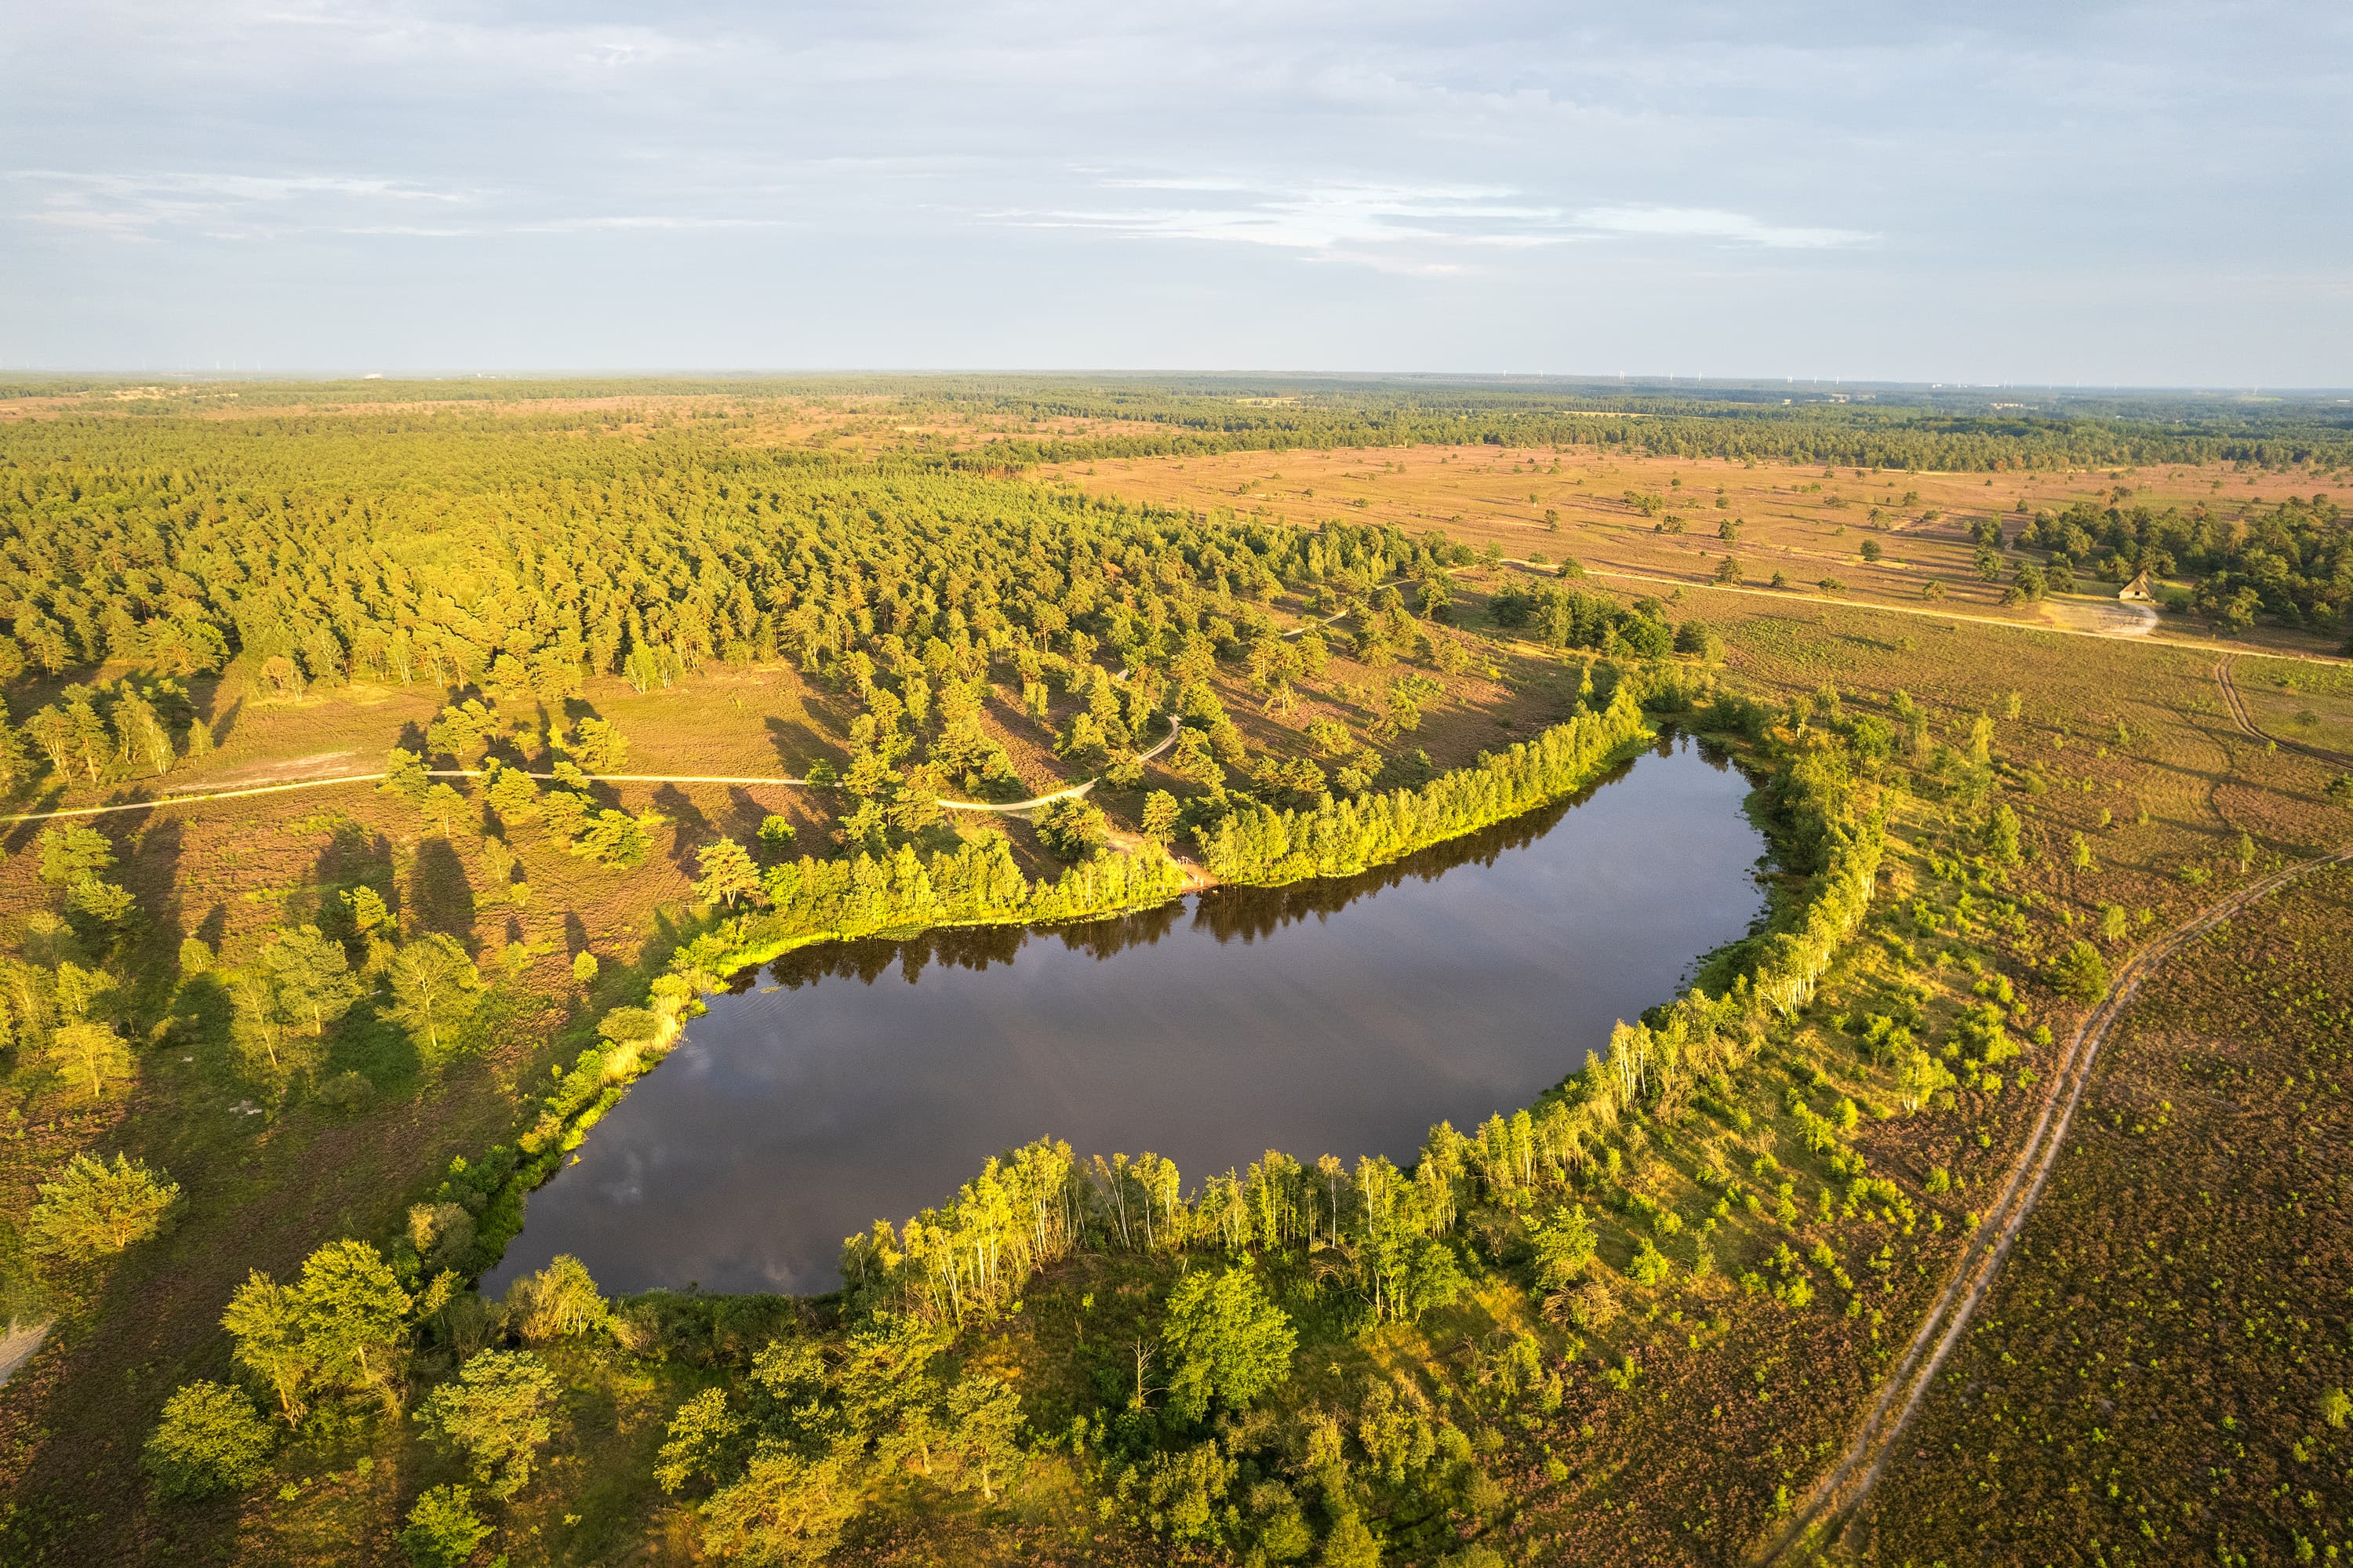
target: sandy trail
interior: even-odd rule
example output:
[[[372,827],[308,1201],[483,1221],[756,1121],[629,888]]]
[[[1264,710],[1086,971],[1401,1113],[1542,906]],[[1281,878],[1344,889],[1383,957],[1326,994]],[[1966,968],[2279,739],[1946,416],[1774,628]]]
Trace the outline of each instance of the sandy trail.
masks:
[[[50,809],[0,816],[0,824],[153,810],[165,808],[338,785],[381,782],[385,776],[382,771],[325,777],[225,790],[164,796],[90,807]],[[586,774],[592,782],[807,787],[807,779],[776,776],[615,774]],[[1060,800],[1082,797],[1092,790],[1099,779],[1090,779],[1022,801],[994,803],[942,799],[936,803],[944,810],[1018,815]],[[1148,761],[1173,746],[1181,729],[1181,719],[1171,715],[1168,733],[1159,743],[1137,754],[1137,760]],[[432,769],[428,776],[438,779],[473,779],[484,777],[482,769]],[[529,772],[527,777],[543,780],[557,779],[554,772]]]
[[[0,1384],[5,1384],[13,1375],[45,1342],[51,1326],[47,1320],[27,1325],[11,1322],[5,1336],[0,1336]]]
[[[1815,1484],[1785,1527],[1755,1552],[1755,1563],[1770,1565],[1804,1562],[1831,1543],[1867,1498],[1900,1436],[1993,1283],[2057,1162],[2099,1048],[2148,976],[2182,948],[2247,906],[2320,868],[2353,862],[2353,849],[2277,871],[2203,910],[2137,954],[2068,1042],[2021,1156],[1946,1284],[1838,1461]]]

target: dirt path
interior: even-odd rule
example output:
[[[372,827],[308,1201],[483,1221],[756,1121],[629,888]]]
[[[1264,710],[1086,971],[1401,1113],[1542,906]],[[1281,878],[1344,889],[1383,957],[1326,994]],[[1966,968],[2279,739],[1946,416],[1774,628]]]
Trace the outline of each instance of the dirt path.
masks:
[[[2182,948],[2241,909],[2317,869],[2353,862],[2353,850],[2285,867],[2222,899],[2141,950],[2117,976],[2105,998],[2071,1036],[2023,1150],[1947,1283],[1870,1407],[1844,1454],[1814,1485],[1786,1527],[1754,1555],[1758,1564],[1774,1565],[1807,1561],[1835,1540],[1878,1478],[1896,1441],[1989,1289],[2057,1161],[2100,1046],[2148,976]]]
[[[2300,753],[2327,763],[2353,768],[2353,758],[2334,750],[2290,739],[2279,739],[2263,731],[2253,722],[2248,709],[2231,675],[2232,656],[2226,656],[2216,666],[2215,676],[2223,696],[2226,707],[2238,728],[2249,736]]]
[[[32,1325],[9,1324],[5,1337],[0,1337],[0,1384],[5,1384],[13,1375],[46,1341],[51,1324],[45,1320]]]
[[[1094,789],[1100,779],[1092,779],[1059,790],[1021,801],[1006,803],[970,802],[943,799],[937,802],[943,809],[1007,814],[1019,814],[1058,800],[1083,797]],[[1140,762],[1152,760],[1174,744],[1181,729],[1182,719],[1174,714],[1168,715],[1170,731],[1160,742],[1147,749],[1137,753],[1135,759]]]
[[[53,809],[0,816],[1,824],[143,810],[346,784],[381,782],[387,775],[375,771],[221,791],[173,795],[92,807]],[[807,779],[775,776],[586,774],[591,782],[807,787]],[[936,804],[946,810],[1017,815],[1060,800],[1085,796],[1100,780],[1090,779],[1029,800],[1005,804],[942,799]],[[1138,761],[1148,761],[1173,746],[1181,729],[1181,719],[1171,715],[1168,733],[1157,745],[1137,754]],[[438,779],[474,779],[485,776],[478,769],[433,769],[428,776]],[[557,779],[553,772],[531,772],[525,776],[543,780]]]

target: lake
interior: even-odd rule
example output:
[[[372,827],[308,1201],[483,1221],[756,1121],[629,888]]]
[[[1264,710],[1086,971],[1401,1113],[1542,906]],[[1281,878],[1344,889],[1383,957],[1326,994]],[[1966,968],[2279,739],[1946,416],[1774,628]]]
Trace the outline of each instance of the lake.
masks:
[[[834,1288],[842,1238],[945,1200],[993,1154],[1047,1135],[1082,1154],[1155,1151],[1177,1162],[1189,1186],[1275,1148],[1295,1156],[1382,1154],[1405,1163],[1440,1118],[1463,1128],[1528,1103],[1605,1045],[1613,1024],[1672,996],[1699,957],[1744,935],[1762,910],[1762,837],[1742,811],[1746,780],[1688,739],[1670,739],[1574,799],[1355,878],[1275,889],[1219,888],[1139,915],[1070,927],[947,931],[904,942],[868,940],[804,949],[740,980],[588,1135],[576,1158],[529,1200],[526,1226],[482,1287],[488,1295],[561,1253],[577,1255],[608,1294],[666,1287],[807,1294]]]

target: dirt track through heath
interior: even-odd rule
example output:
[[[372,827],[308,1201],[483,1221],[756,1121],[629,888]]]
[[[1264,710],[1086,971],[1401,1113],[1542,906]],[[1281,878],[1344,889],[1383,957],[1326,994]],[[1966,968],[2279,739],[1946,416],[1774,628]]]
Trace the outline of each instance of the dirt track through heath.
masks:
[[[379,782],[387,777],[383,771],[333,776],[222,791],[173,795],[88,807],[51,809],[0,816],[0,824],[146,810],[340,785]],[[776,776],[659,775],[613,774],[584,775],[594,783],[709,784],[758,787],[807,787],[807,779]],[[1062,800],[1082,797],[1092,790],[1099,779],[1092,779],[1028,800],[1010,802],[981,802],[943,799],[934,802],[944,810],[1018,815]],[[1167,735],[1158,743],[1135,754],[1136,761],[1148,761],[1169,748],[1182,730],[1181,719],[1172,714]],[[480,769],[432,769],[427,776],[438,779],[474,779],[485,776]],[[529,772],[528,778],[545,780],[562,777],[553,772]]]
[[[1899,1437],[1989,1289],[2054,1168],[2100,1046],[2148,976],[2181,948],[2253,903],[2322,867],[2353,862],[2353,849],[2283,868],[2219,901],[2141,950],[2119,973],[2104,999],[2071,1036],[2024,1148],[1953,1273],[1867,1412],[1842,1457],[1815,1484],[1784,1529],[1756,1553],[1755,1562],[1768,1565],[1799,1562],[1830,1543],[1867,1497]]]
[[[2237,727],[2249,736],[2297,752],[2325,763],[2353,767],[2353,757],[2324,747],[2271,736],[2255,725],[2242,695],[2236,688],[2231,674],[2232,658],[2226,657],[2216,665],[2215,676],[2223,696],[2226,707]]]

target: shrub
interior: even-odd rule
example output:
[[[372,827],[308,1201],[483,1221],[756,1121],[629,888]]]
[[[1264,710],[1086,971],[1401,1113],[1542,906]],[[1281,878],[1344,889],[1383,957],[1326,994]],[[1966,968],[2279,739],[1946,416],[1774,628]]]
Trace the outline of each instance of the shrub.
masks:
[[[2108,989],[2109,976],[2105,961],[2096,947],[2087,940],[2077,939],[2053,964],[2052,977],[2053,986],[2061,994],[2077,1001],[2088,1003],[2098,999]]]
[[[182,1386],[166,1401],[160,1421],[144,1446],[141,1463],[154,1478],[158,1491],[164,1496],[193,1499],[247,1489],[260,1476],[273,1442],[273,1434],[243,1390],[212,1382],[200,1382]]]
[[[1066,861],[1084,861],[1102,852],[1109,842],[1109,824],[1103,813],[1082,798],[1073,797],[1052,802],[1039,811],[1034,822],[1039,838],[1049,850]]]
[[[491,1531],[471,1507],[471,1489],[464,1486],[443,1485],[430,1489],[418,1498],[398,1539],[415,1568],[459,1568]]]
[[[116,1154],[111,1166],[85,1153],[77,1155],[52,1181],[41,1184],[30,1221],[28,1241],[34,1251],[85,1263],[119,1252],[156,1234],[179,1194],[179,1188],[142,1164]]]
[[[1567,1311],[1571,1322],[1578,1329],[1590,1332],[1598,1331],[1615,1319],[1619,1313],[1619,1304],[1613,1292],[1601,1280],[1589,1280],[1568,1293]]]
[[[1722,639],[1703,622],[1694,620],[1685,621],[1676,628],[1673,646],[1676,652],[1697,655],[1709,662],[1722,659],[1724,650]]]
[[[516,1278],[508,1289],[505,1303],[511,1327],[526,1343],[535,1344],[606,1327],[610,1322],[610,1309],[584,1265],[571,1255],[559,1255],[542,1271]]]

